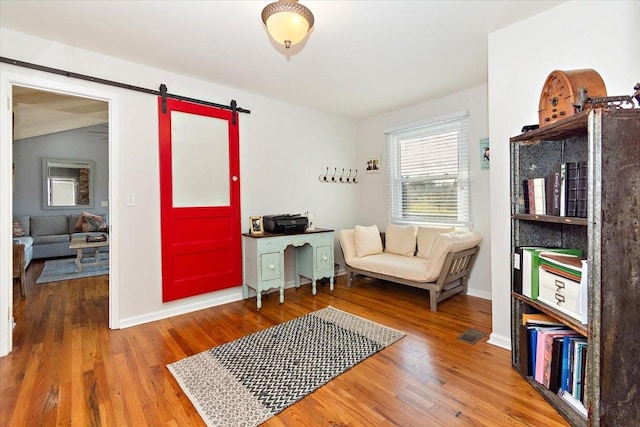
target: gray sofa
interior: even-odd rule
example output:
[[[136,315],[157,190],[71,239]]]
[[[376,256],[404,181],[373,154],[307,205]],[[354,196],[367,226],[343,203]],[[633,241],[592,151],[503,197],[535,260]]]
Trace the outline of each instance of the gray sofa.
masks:
[[[76,251],[69,248],[71,239],[75,237],[83,237],[89,235],[99,235],[107,233],[102,231],[94,232],[79,232],[74,228],[81,214],[71,214],[69,215],[56,215],[38,216],[20,215],[14,217],[22,226],[27,235],[13,238],[14,245],[20,244],[24,245],[24,254],[25,270],[33,258],[37,259],[70,256],[76,255]],[[106,214],[101,216],[106,218]]]

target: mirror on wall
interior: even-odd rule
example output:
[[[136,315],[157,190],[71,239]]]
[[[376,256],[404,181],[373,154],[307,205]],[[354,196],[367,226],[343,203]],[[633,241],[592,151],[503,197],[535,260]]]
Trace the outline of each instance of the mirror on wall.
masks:
[[[56,159],[46,158],[42,160],[43,180],[43,209],[83,209],[94,207],[93,194],[95,163],[90,160]]]

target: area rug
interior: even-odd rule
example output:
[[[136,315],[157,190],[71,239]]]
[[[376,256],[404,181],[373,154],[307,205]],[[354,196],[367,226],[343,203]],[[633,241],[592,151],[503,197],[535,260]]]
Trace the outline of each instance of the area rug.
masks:
[[[109,274],[109,268],[108,264],[97,266],[84,266],[81,272],[76,272],[75,256],[74,258],[47,260],[41,273],[36,282],[38,284],[89,277],[103,275]],[[95,257],[84,257],[83,264],[88,264],[95,261]],[[105,255],[101,253],[101,260]]]
[[[254,426],[259,425],[350,368],[405,336],[402,332],[378,324],[331,307],[317,311],[186,358],[167,366],[208,426]]]

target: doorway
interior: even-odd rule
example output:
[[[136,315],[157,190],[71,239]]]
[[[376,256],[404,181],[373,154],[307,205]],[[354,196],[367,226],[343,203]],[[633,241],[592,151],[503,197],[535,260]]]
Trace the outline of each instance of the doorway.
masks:
[[[14,134],[18,140],[28,134],[19,134],[24,130],[23,123],[41,121],[41,132],[60,132],[72,126],[90,125],[96,139],[108,145],[106,172],[102,178],[108,181],[106,193],[97,196],[92,210],[100,210],[107,213],[110,227],[109,298],[109,328],[114,329],[119,328],[118,292],[118,282],[113,279],[118,268],[118,231],[117,210],[113,209],[111,200],[117,200],[117,168],[113,166],[117,160],[117,122],[111,118],[117,118],[118,104],[117,95],[84,87],[74,86],[58,82],[2,73],[2,87],[12,102],[2,108],[2,117],[11,117],[9,130],[2,133],[1,166],[11,168],[14,161]],[[9,277],[9,269],[3,269],[3,275],[0,287],[0,305],[7,305],[0,308],[4,312],[10,316],[0,316],[0,357],[10,352],[13,345],[13,292],[17,291]],[[9,179],[7,187],[7,174],[3,173],[0,177],[2,192],[1,197],[3,224],[12,222],[13,215],[16,211],[13,204],[12,184]],[[0,263],[4,266],[11,264],[11,238],[7,235],[0,239],[3,257]],[[20,101],[33,103],[45,108],[18,108],[13,100],[14,96]],[[20,113],[30,117],[21,121]],[[34,197],[42,201],[40,191]],[[40,215],[48,215],[52,212],[41,212]],[[37,182],[42,183],[40,173]],[[44,117],[50,117],[47,124]],[[61,102],[67,106],[61,108]],[[32,126],[31,131],[39,127]],[[47,109],[52,110],[45,115]],[[68,124],[75,121],[75,125]]]

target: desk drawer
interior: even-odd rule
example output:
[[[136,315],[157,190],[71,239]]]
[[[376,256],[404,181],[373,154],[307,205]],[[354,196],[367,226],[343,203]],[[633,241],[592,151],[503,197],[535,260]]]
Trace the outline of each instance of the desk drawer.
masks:
[[[281,277],[282,271],[281,259],[281,255],[278,251],[277,253],[265,253],[260,255],[260,264],[261,268],[260,272],[261,276],[261,281],[267,281],[277,279]]]
[[[257,249],[259,253],[272,252],[280,252],[280,245],[277,239],[257,238]]]
[[[333,243],[333,233],[331,232],[327,232],[323,233],[314,233],[314,235],[315,241],[317,246],[324,245],[328,245]]]
[[[317,248],[316,249],[316,271],[333,270],[333,251],[332,246],[322,246]]]

